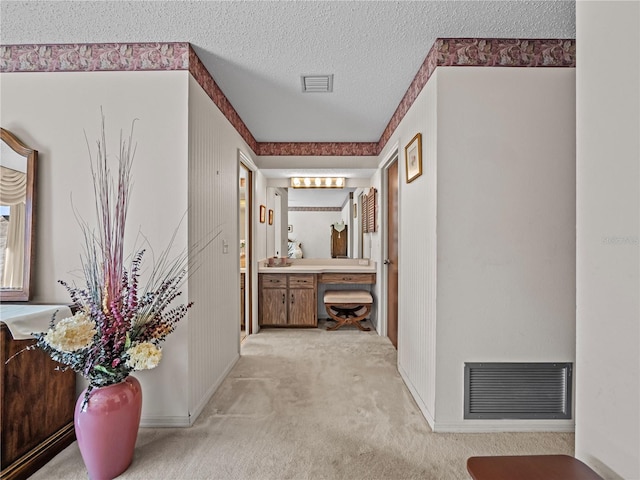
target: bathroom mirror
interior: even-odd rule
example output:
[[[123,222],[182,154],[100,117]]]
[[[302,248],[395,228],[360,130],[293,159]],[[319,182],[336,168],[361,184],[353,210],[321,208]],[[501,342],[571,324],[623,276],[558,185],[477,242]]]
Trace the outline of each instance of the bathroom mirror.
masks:
[[[38,152],[22,143],[15,135],[5,129],[1,129],[0,152],[0,301],[29,301],[31,277],[34,254],[34,231],[35,217],[34,213],[35,197],[36,167]]]
[[[358,230],[356,223],[357,208],[354,210],[352,194],[355,188],[333,189],[298,189],[269,187],[267,194],[267,208],[275,210],[274,226],[267,226],[267,256],[289,256],[293,258],[323,258],[332,258],[332,232],[334,224],[345,224],[350,227],[337,234],[346,237],[346,253],[345,257],[354,258],[354,239],[353,232]]]

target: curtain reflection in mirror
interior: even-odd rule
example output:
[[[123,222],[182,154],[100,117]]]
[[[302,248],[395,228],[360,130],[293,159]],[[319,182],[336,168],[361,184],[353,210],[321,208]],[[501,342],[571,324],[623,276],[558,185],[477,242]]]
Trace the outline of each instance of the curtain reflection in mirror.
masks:
[[[2,216],[0,220],[0,288],[23,288],[23,274],[25,230],[26,186],[26,173],[17,171],[0,165],[0,205],[2,205]]]

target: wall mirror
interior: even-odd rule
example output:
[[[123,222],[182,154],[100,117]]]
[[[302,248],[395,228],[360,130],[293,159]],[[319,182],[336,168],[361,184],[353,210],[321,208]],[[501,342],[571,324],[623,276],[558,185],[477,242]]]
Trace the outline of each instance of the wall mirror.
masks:
[[[334,248],[332,237],[334,223],[345,227],[338,233],[339,239],[345,243],[344,257],[355,258],[360,256],[355,240],[358,229],[357,221],[358,209],[353,207],[355,201],[352,194],[355,188],[333,189],[300,189],[269,187],[267,191],[267,207],[275,211],[274,225],[267,230],[267,256],[288,256],[292,258],[322,258],[333,258]]]
[[[34,255],[34,229],[35,217],[34,213],[35,197],[36,167],[38,152],[22,143],[14,134],[1,128],[0,155],[0,301],[29,301],[31,278]]]

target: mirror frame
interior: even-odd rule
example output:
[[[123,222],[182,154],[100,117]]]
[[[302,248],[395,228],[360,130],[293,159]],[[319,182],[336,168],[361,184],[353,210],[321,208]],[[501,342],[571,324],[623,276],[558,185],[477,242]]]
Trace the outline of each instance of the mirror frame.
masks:
[[[34,238],[35,226],[35,204],[36,166],[38,155],[38,151],[31,148],[20,141],[17,137],[7,130],[0,128],[0,140],[4,142],[19,155],[26,158],[27,164],[27,176],[25,212],[25,229],[23,275],[23,284],[21,289],[8,289],[0,288],[0,301],[29,301],[31,297],[31,281],[35,255],[35,242]]]

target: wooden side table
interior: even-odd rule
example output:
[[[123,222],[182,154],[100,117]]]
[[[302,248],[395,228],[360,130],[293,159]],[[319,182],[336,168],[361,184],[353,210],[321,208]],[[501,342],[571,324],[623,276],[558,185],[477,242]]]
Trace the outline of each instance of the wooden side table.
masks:
[[[473,480],[604,480],[584,463],[568,455],[533,455],[531,456],[496,456],[470,457],[467,461],[467,469]]]

